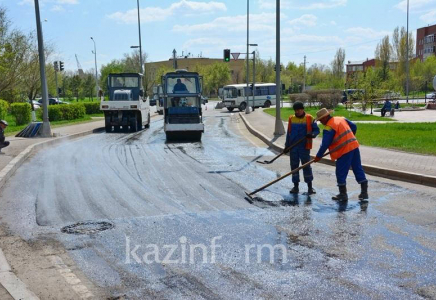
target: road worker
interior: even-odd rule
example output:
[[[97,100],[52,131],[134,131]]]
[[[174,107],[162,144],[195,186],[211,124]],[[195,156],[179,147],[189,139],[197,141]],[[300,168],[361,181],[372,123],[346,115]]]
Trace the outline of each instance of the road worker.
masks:
[[[285,149],[293,145],[299,140],[306,137],[306,140],[293,147],[290,152],[290,158],[291,170],[298,168],[300,164],[304,164],[310,161],[310,149],[312,149],[312,139],[318,135],[320,131],[313,117],[305,112],[303,103],[298,101],[293,104],[293,107],[295,114],[290,116],[288,122],[288,128],[286,138]],[[303,168],[304,181],[308,184],[308,195],[315,194],[316,192],[312,185],[313,179],[313,175],[311,165]],[[299,194],[299,185],[300,179],[299,172],[292,175],[292,181],[294,186],[290,191],[291,194]]]
[[[346,185],[346,178],[351,167],[354,173],[356,180],[361,186],[361,192],[358,197],[361,201],[368,199],[368,182],[361,164],[361,158],[359,148],[359,144],[355,136],[358,127],[352,122],[343,117],[332,117],[329,110],[323,108],[317,112],[317,118],[325,127],[323,133],[322,143],[314,161],[318,162],[322,157],[328,148],[330,152],[331,159],[336,162],[336,176],[339,189],[339,194],[331,198],[337,201],[347,201],[348,197]]]

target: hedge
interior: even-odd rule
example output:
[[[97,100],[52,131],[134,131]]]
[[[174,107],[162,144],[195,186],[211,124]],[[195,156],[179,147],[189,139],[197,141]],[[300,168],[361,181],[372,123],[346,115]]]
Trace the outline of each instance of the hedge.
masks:
[[[28,103],[12,103],[11,108],[11,113],[16,119],[16,125],[22,125],[30,123],[31,119],[31,105]]]
[[[86,112],[85,105],[82,103],[77,103],[73,104],[63,104],[49,105],[48,110],[49,120],[52,121],[70,120],[79,119],[85,117]],[[41,108],[38,112],[41,118],[42,114],[42,110]]]
[[[86,114],[88,115],[95,114],[99,114],[101,113],[100,108],[100,102],[86,102],[82,103],[84,104],[86,110]]]
[[[0,101],[0,119],[5,119],[8,112],[9,107],[9,103],[7,101],[1,100]]]

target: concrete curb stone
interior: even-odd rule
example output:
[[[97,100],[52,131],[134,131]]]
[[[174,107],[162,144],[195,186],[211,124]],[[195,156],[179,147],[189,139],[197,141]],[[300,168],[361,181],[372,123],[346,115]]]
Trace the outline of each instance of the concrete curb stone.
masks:
[[[376,167],[376,166],[367,165],[363,164],[362,166],[367,174],[371,175],[390,179],[403,181],[432,187],[436,187],[436,176],[432,176],[414,173],[410,173],[402,171]],[[245,125],[250,133],[257,137],[274,150],[281,153],[285,148],[271,141],[263,134],[255,129],[254,128],[239,111],[239,114]],[[335,163],[329,159],[322,158],[320,162],[321,163],[335,166]]]

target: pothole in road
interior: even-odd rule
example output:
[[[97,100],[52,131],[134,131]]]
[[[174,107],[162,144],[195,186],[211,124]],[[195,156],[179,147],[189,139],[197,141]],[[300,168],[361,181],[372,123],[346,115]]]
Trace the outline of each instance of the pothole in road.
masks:
[[[107,222],[79,222],[74,224],[63,227],[61,230],[62,233],[73,234],[93,234],[114,228],[114,224]]]

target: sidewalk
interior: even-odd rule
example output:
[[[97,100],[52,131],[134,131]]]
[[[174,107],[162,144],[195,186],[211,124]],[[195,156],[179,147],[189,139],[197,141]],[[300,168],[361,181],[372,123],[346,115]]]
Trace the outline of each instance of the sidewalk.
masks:
[[[424,175],[432,177],[436,175],[436,156],[415,154],[392,150],[365,146],[360,146],[363,165],[367,165],[379,168],[381,170],[390,170]],[[270,142],[274,142],[278,146],[283,147],[285,143],[285,135],[278,137],[274,137],[275,118],[263,112],[262,109],[258,109],[247,115],[243,113],[241,114],[250,124],[253,129],[263,134]],[[321,142],[321,138],[319,137],[313,140],[313,149],[311,155],[315,155],[320,146]],[[283,122],[285,130],[287,129],[288,122]]]
[[[10,146],[6,148],[2,149],[2,152],[5,154],[0,155],[0,171],[13,159],[29,146],[35,144],[49,140],[54,138],[19,138],[12,136],[14,137],[6,137],[6,141],[10,141]],[[102,120],[95,121],[62,127],[52,128],[52,132],[57,138],[66,136],[82,132],[94,130],[95,129],[104,127],[104,121]]]

